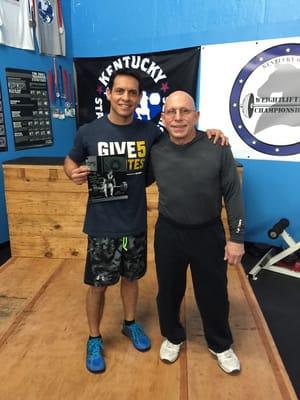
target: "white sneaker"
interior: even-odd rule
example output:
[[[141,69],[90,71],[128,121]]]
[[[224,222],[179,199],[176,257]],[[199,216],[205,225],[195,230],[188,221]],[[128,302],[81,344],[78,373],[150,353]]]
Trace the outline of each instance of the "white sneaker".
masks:
[[[178,344],[174,344],[166,339],[162,343],[161,347],[160,348],[160,359],[165,362],[172,363],[176,361],[179,355],[182,343]]]
[[[238,358],[234,352],[230,347],[229,349],[223,352],[219,353],[217,353],[210,349],[208,349],[217,359],[219,365],[222,370],[227,373],[232,374],[240,372],[240,363]]]

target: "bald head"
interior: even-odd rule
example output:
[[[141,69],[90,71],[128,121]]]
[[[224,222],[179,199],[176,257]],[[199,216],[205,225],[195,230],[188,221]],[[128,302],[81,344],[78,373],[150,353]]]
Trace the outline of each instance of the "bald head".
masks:
[[[169,107],[169,103],[173,104],[173,102],[178,103],[182,102],[183,100],[188,106],[189,104],[189,108],[195,110],[195,104],[194,100],[191,95],[184,91],[175,91],[168,96],[165,103],[165,108]]]
[[[166,100],[162,117],[163,123],[169,134],[170,140],[176,144],[180,145],[188,143],[196,136],[196,131],[195,126],[198,122],[199,114],[195,109],[195,104],[193,98],[187,93],[183,91],[176,91],[169,95]]]

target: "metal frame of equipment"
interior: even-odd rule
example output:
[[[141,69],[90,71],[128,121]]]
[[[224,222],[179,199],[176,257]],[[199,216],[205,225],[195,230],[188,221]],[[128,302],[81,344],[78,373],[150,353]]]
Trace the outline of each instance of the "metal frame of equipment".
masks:
[[[277,239],[280,235],[289,247],[285,249],[278,253],[275,248],[271,248],[261,259],[249,272],[248,275],[252,277],[253,280],[257,280],[259,278],[257,276],[262,269],[267,270],[275,272],[282,274],[300,278],[300,272],[292,270],[287,268],[276,266],[276,263],[293,253],[300,249],[300,242],[296,242],[289,234],[285,229],[289,226],[289,221],[283,218],[278,221],[268,232],[268,236],[272,239]]]

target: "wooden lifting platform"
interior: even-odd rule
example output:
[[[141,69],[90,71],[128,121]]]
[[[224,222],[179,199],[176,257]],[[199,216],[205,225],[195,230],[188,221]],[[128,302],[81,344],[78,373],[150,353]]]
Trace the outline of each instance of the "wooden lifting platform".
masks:
[[[60,167],[51,166],[38,168],[20,165],[4,167],[9,220],[12,243],[12,257],[0,270],[0,400],[88,400],[93,399],[116,400],[211,400],[218,399],[293,400],[297,398],[243,269],[228,267],[229,296],[231,305],[230,321],[234,338],[234,348],[241,361],[242,369],[238,376],[229,376],[219,368],[216,361],[207,350],[200,318],[194,301],[190,275],[186,295],[182,305],[182,316],[187,332],[187,341],[177,362],[171,365],[163,364],[159,358],[159,349],[162,339],[160,335],[155,300],[157,290],[153,251],[153,228],[157,213],[157,194],[154,186],[147,190],[149,232],[148,272],[140,282],[140,293],[137,316],[152,340],[152,347],[149,352],[141,353],[135,350],[129,340],[121,334],[122,310],[118,284],[108,289],[102,332],[104,340],[107,369],[104,374],[94,375],[85,370],[85,350],[87,335],[87,323],[85,313],[85,300],[86,286],[82,283],[85,241],[80,233],[84,206],[72,207],[71,202],[82,203],[86,195],[75,191],[80,189],[65,180]],[[78,237],[69,233],[78,231]]]

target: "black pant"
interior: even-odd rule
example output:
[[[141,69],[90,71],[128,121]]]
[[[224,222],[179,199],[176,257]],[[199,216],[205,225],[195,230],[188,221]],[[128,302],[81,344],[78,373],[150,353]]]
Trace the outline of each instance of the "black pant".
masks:
[[[225,235],[221,221],[216,221],[208,226],[189,229],[175,226],[160,215],[156,225],[154,245],[155,249],[155,258],[159,290],[157,297],[157,302],[161,334],[173,343],[178,344],[186,339],[185,330],[180,321],[180,307],[186,288],[186,274],[188,265],[190,265],[195,298],[202,318],[205,337],[209,348],[216,352],[221,352],[229,348],[233,341],[228,321],[229,311],[229,305],[227,289],[227,264],[224,260]]]

